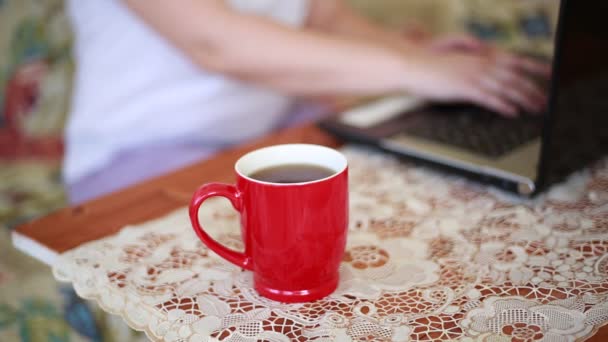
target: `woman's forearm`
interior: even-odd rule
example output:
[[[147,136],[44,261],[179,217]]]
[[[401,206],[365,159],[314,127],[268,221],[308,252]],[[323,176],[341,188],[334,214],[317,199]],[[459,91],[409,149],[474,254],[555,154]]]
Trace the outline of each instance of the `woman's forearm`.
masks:
[[[290,29],[258,17],[236,18],[242,25],[228,25],[224,34],[228,41],[219,48],[215,68],[228,75],[266,85],[294,95],[304,95],[358,93],[382,93],[404,91],[407,71],[407,61],[400,51],[381,44],[375,44],[362,40],[323,34],[312,31]],[[204,65],[206,56],[202,55],[201,61]]]
[[[295,95],[360,94],[377,94],[402,91],[408,89],[407,76],[409,67],[406,59],[400,51],[383,44],[375,44],[369,41],[346,36],[325,34],[312,30],[293,29],[262,17],[238,13],[212,1],[184,0],[170,2],[163,0],[129,0],[130,5],[149,23],[171,41],[187,53],[193,61],[206,69],[273,88],[279,91]]]

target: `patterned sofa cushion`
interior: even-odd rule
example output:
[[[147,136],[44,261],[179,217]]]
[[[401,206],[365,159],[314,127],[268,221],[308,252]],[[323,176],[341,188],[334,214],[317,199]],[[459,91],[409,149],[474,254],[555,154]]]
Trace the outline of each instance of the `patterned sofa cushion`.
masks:
[[[545,55],[551,55],[554,28],[556,24],[559,5],[559,0],[402,0],[350,0],[356,7],[376,20],[393,27],[402,27],[413,24],[423,26],[432,33],[463,31],[471,33],[484,39],[491,40],[505,47]]]
[[[50,158],[59,158],[61,154],[61,138],[69,102],[71,82],[72,64],[70,57],[71,33],[68,22],[63,10],[63,0],[0,0],[0,159],[39,156]]]

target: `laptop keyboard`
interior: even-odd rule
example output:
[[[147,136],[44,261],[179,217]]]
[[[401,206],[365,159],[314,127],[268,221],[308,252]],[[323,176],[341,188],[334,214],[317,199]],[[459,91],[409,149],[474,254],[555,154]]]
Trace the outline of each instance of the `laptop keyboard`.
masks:
[[[424,113],[424,118],[416,119],[405,129],[404,133],[420,138],[440,143],[454,146],[492,158],[497,158],[540,136],[542,128],[542,115],[521,114],[519,118],[511,119],[503,118],[492,112],[481,108],[463,105],[435,106],[428,113]]]

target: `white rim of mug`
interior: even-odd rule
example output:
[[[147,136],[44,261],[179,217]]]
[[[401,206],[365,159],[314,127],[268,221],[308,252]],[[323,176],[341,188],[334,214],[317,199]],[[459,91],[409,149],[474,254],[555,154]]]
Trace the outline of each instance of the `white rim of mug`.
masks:
[[[343,173],[348,167],[348,162],[345,156],[340,152],[334,149],[325,146],[312,144],[282,144],[262,148],[249,152],[241,157],[239,159],[235,164],[234,169],[237,174],[241,177],[255,183],[273,186],[304,186],[327,181],[336,177]],[[277,183],[262,181],[252,178],[240,171],[240,165],[245,158],[251,158],[251,155],[277,148],[287,148],[291,147],[298,147],[302,148],[304,147],[321,149],[335,154],[341,160],[342,166],[338,171],[325,165],[319,165],[331,169],[335,172],[330,176],[312,181],[307,182],[289,183]],[[313,162],[308,162],[311,164],[316,164]]]

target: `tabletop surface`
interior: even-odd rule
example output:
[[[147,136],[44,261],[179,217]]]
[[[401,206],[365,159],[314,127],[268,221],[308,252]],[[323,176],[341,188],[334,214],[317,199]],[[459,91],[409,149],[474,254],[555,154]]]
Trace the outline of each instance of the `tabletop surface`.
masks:
[[[254,143],[228,150],[209,159],[171,173],[78,206],[65,208],[47,216],[20,226],[13,233],[13,242],[17,248],[52,265],[56,256],[84,243],[114,234],[127,225],[141,223],[168,213],[189,203],[193,191],[201,184],[213,181],[230,182],[234,180],[233,166],[237,159],[247,152],[265,146],[287,143],[311,143],[337,147],[341,145],[339,141],[323,132],[314,125],[306,125],[270,135]],[[589,341],[608,341],[608,328],[603,327]]]

